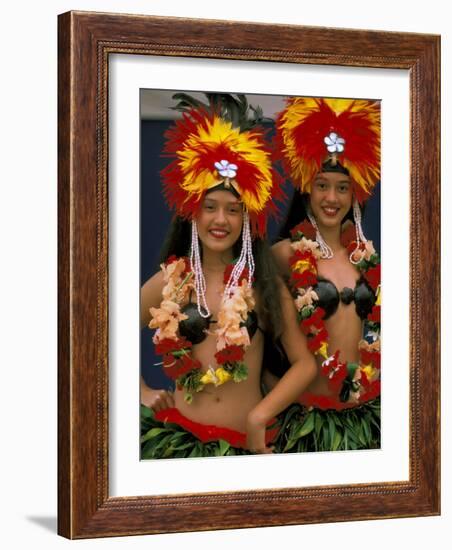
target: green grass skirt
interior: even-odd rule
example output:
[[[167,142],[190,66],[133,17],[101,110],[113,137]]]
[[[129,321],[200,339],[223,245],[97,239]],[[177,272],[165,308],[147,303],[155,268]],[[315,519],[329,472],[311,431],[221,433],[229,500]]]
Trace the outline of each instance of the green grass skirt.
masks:
[[[380,448],[380,397],[356,407],[340,411],[315,409],[309,410],[297,404],[291,406],[284,413],[281,419],[281,427],[275,443],[277,452],[284,453],[348,450],[375,449]]]
[[[298,404],[294,404],[284,411],[278,418],[280,429],[273,444],[275,453],[289,453],[344,450],[380,449],[380,397],[357,407],[341,411],[313,409],[309,410]],[[175,423],[164,423],[155,419],[152,410],[142,405],[141,410],[141,459],[206,457],[217,456],[250,455],[249,451],[231,446],[227,441],[220,440],[203,443],[195,436]]]

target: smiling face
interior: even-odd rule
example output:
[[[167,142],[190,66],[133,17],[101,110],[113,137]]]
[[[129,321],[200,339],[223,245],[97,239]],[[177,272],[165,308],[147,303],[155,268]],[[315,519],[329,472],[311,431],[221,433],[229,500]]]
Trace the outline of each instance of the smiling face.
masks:
[[[243,219],[243,206],[240,200],[234,196],[231,192],[224,190],[217,190],[206,194],[196,218],[199,238],[204,246],[215,252],[225,252],[232,248],[241,235]]]
[[[352,203],[352,188],[349,176],[336,172],[319,172],[315,178],[311,186],[310,199],[310,207],[321,230],[322,227],[329,228],[339,226],[351,207]]]

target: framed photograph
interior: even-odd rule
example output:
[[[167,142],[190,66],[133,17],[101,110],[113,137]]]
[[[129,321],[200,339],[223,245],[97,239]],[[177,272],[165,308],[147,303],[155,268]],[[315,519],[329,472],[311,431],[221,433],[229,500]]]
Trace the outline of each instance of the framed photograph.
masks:
[[[59,472],[59,534],[69,538],[80,538],[433,515],[440,514],[439,413],[439,312],[440,218],[439,153],[439,71],[440,37],[428,35],[124,15],[71,12],[59,16],[59,375]],[[146,455],[156,444],[140,449],[140,361],[150,364],[140,340],[140,286],[158,267],[158,250],[171,217],[153,195],[161,193],[159,161],[167,130],[180,115],[170,110],[176,102],[192,97],[197,101],[215,94],[230,94],[252,106],[263,105],[262,118],[272,133],[275,119],[288,98],[351,98],[357,101],[376,101],[381,109],[381,245],[378,213],[369,223],[372,241],[377,241],[382,254],[381,441],[361,448],[331,434],[337,448],[267,454],[229,453],[229,444],[221,443],[220,452],[194,451],[190,458]],[[159,432],[141,424],[142,448]]]
[[[160,264],[175,253],[190,256],[190,223],[181,220],[168,209],[161,183],[178,170],[169,155],[174,132],[186,139],[185,128],[195,133],[200,127],[187,122],[199,114],[219,111],[222,115],[213,119],[224,133],[219,140],[212,130],[197,160],[211,167],[216,178],[215,162],[205,163],[204,155],[227,155],[223,146],[227,136],[231,140],[239,135],[245,144],[251,128],[270,150],[275,150],[278,134],[275,122],[287,104],[296,109],[306,105],[317,116],[317,106],[324,108],[328,129],[333,108],[343,109],[353,124],[355,114],[349,116],[347,110],[352,106],[364,115],[358,119],[368,124],[367,113],[376,114],[375,135],[379,139],[381,132],[381,115],[380,100],[372,99],[293,97],[265,94],[249,94],[229,92],[140,89],[141,130],[140,151],[140,279],[143,290],[143,298],[140,309],[144,318],[140,344],[142,423],[142,459],[169,458],[184,458],[244,455],[247,451],[242,419],[253,408],[256,399],[262,401],[262,381],[265,395],[271,393],[266,381],[271,385],[284,374],[289,365],[281,339],[273,340],[271,331],[275,324],[272,317],[265,332],[254,332],[251,339],[252,346],[242,361],[229,362],[219,371],[212,368],[204,372],[195,392],[188,388],[199,372],[199,365],[186,376],[185,362],[211,344],[197,332],[198,324],[206,326],[194,309],[195,288],[181,302],[180,309],[190,317],[182,321],[179,330],[190,339],[205,346],[181,355],[180,349],[159,354],[160,338],[148,315],[150,305],[163,324],[169,321],[161,295],[155,304],[147,303],[147,289],[161,270]],[[334,392],[325,390],[322,376],[318,376],[313,386],[316,392],[300,390],[301,407],[296,405],[276,411],[282,424],[276,429],[279,434],[272,438],[274,431],[269,428],[267,435],[272,444],[273,452],[317,452],[339,450],[366,450],[380,448],[380,385],[378,353],[372,356],[367,353],[368,358],[373,357],[378,367],[367,368],[371,381],[351,397],[348,379]],[[287,213],[298,210],[299,195],[291,183],[282,179],[277,180],[275,195],[281,193],[277,211],[267,219],[266,242],[275,243],[275,251],[287,245],[290,232],[295,224]],[[365,203],[361,220],[364,233],[376,251],[381,251],[380,212],[380,187],[377,181]],[[249,372],[240,387],[229,383],[228,375],[244,365]],[[268,252],[259,251],[255,243],[256,278],[259,282],[259,269],[265,269]],[[372,334],[365,345],[371,349],[380,347],[373,339],[381,324],[368,321],[366,332]],[[228,153],[245,168],[246,151],[237,146]],[[352,238],[356,236],[351,222],[353,216],[344,212],[343,237],[348,226]],[[260,379],[255,374],[259,366],[252,353],[263,348]],[[331,287],[321,281],[312,288],[315,293],[325,294]],[[224,438],[220,446],[213,433],[224,427],[232,431],[220,432]],[[209,332],[215,333],[219,312],[209,321]],[[221,218],[212,220],[220,227],[227,226],[235,221]],[[173,406],[173,391],[178,384],[184,389],[175,395],[177,412]],[[345,137],[352,147],[353,138],[345,124],[342,131],[350,134]],[[225,353],[237,353],[237,347],[229,347],[227,352],[221,350],[220,362]],[[216,185],[205,195],[215,200]],[[237,126],[228,126],[227,119],[237,117]],[[376,305],[376,310],[368,309],[367,313],[372,319],[379,310]],[[350,210],[349,196],[341,207]],[[232,75],[221,84],[231,85]],[[117,332],[123,334],[130,320]],[[362,320],[357,318],[359,329],[364,329]],[[217,405],[213,408],[210,401],[214,395]],[[134,215],[126,224],[133,227]],[[301,223],[301,212],[297,214],[296,222]],[[256,283],[254,292],[263,294]],[[179,339],[173,337],[173,345],[177,347]],[[356,269],[351,268],[351,275],[355,279]],[[277,305],[271,304],[268,309],[277,310]],[[359,128],[353,127],[354,134],[359,135]],[[122,263],[118,249],[118,268]],[[226,375],[226,383],[217,373]],[[123,148],[118,137],[118,151]],[[376,158],[378,172],[381,159]],[[342,371],[334,371],[339,379]],[[298,345],[303,346],[301,333]],[[319,146],[325,149],[323,138]],[[378,252],[373,259],[380,261]],[[117,64],[110,74],[120,68]],[[204,364],[211,362],[203,356]],[[179,226],[186,228],[182,235]],[[173,334],[166,329],[166,337]],[[308,305],[303,311],[310,313]],[[118,184],[121,189],[130,187]],[[185,154],[191,149],[187,144]],[[348,257],[344,263],[349,267]],[[121,387],[128,383],[122,380]]]

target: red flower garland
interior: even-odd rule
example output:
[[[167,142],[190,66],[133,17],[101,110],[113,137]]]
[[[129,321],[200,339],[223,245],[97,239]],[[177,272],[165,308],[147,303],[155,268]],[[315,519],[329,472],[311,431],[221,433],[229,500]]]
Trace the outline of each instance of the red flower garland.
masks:
[[[200,371],[202,364],[191,356],[192,350],[192,343],[184,337],[178,336],[174,338],[164,338],[155,342],[155,349],[156,353],[163,356],[164,373],[176,382],[178,389],[186,388],[188,392],[186,397],[191,401],[192,391],[200,391],[205,383],[211,383],[203,380]],[[246,366],[242,363],[245,353],[245,346],[233,345],[228,345],[214,355],[222,371],[226,370],[228,378],[233,377],[236,382],[246,378],[247,373]],[[180,276],[182,280],[186,279],[191,272],[190,260],[186,257],[178,258],[172,254],[165,263],[165,267],[182,259],[184,263],[184,269]],[[226,267],[224,275],[225,284],[227,283],[235,264],[231,264]],[[246,268],[240,276],[239,283],[248,279],[248,271]],[[224,383],[217,378],[218,383]],[[223,377],[226,372],[222,372]]]
[[[381,268],[379,263],[378,265],[369,269],[365,274],[366,279],[375,292],[380,284],[381,278]]]
[[[181,357],[176,357],[172,354],[168,354],[164,355],[163,361],[164,369],[164,373],[172,379],[176,381],[180,377],[189,372],[195,369],[200,369],[202,365],[198,360],[192,358],[187,351],[183,350]]]
[[[339,361],[339,350],[334,354],[322,363],[321,371],[322,375],[328,378],[329,386],[336,394],[340,393],[344,383],[348,380],[350,384],[358,383],[365,391],[364,395],[360,396],[360,402],[366,401],[379,395],[380,379],[369,380],[364,371],[360,369],[360,379],[352,380],[348,370],[347,364]],[[311,352],[327,356],[328,334],[323,319],[326,312],[314,302],[312,305],[301,305],[299,311],[301,329],[307,337],[307,345]],[[289,260],[289,264],[292,270],[290,280],[292,287],[297,290],[298,295],[303,297],[303,289],[308,293],[317,283],[317,260],[310,247],[304,250],[296,249]],[[380,283],[380,266],[378,258],[376,254],[371,257],[356,265],[376,293]],[[321,408],[333,408],[340,410],[349,406],[334,398],[323,396],[315,396],[306,392],[300,398],[300,402]],[[291,230],[292,242],[299,241],[304,238],[308,240],[315,239],[315,230],[309,222],[304,221]],[[378,370],[380,369],[380,352],[360,349],[360,364],[364,366],[370,366]],[[341,243],[350,253],[356,250],[355,233],[355,226],[351,224],[341,233]],[[367,319],[379,329],[380,317],[380,305],[374,305]],[[359,249],[365,251],[365,244],[361,245]],[[351,405],[356,407],[356,402]]]
[[[229,346],[219,351],[215,355],[218,364],[228,364],[242,361],[244,357],[245,352],[242,346]]]

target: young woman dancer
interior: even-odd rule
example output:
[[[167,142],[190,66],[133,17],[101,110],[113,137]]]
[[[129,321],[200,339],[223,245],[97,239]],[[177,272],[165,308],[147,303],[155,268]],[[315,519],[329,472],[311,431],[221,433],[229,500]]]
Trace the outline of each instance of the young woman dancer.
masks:
[[[280,235],[281,240],[273,246],[274,256],[292,291],[301,329],[308,339],[308,347],[316,356],[317,374],[307,389],[299,397],[299,403],[303,406],[297,414],[291,411],[293,423],[301,416],[305,427],[298,441],[285,442],[294,450],[320,450],[379,447],[380,343],[380,261],[371,241],[366,240],[361,223],[361,204],[369,197],[380,178],[380,103],[371,101],[296,97],[289,100],[277,120],[277,149],[286,173],[296,188],[286,221]],[[277,369],[274,361],[268,365],[280,377],[286,371],[282,361]]]
[[[272,197],[278,194],[278,178],[271,165],[271,155],[260,131],[234,126],[224,110],[198,108],[190,109],[168,132],[165,152],[174,159],[163,172],[164,192],[168,203],[177,214],[163,253],[162,270],[146,282],[142,289],[142,322],[157,330],[153,337],[157,353],[162,355],[163,371],[177,383],[173,394],[142,387],[142,400],[153,408],[144,408],[142,458],[198,456],[272,452],[270,444],[277,431],[273,421],[311,382],[316,372],[315,360],[307,348],[305,336],[299,331],[292,299],[284,284],[277,277],[270,251],[263,238],[268,213],[274,208]],[[263,398],[261,389],[261,375],[265,334],[280,337],[291,365],[274,389]]]

